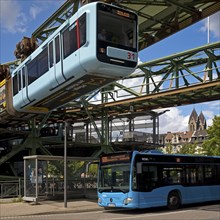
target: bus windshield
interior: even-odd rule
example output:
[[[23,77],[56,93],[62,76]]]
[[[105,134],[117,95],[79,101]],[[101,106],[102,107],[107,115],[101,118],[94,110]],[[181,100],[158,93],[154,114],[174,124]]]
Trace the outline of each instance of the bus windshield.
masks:
[[[126,163],[127,164],[120,164],[122,163],[118,164],[104,165],[100,167],[99,184],[99,192],[121,192],[125,193],[129,191],[129,180],[130,168],[130,164]]]
[[[102,44],[102,42],[108,42],[108,45],[111,46],[132,51],[136,51],[137,49],[137,35],[136,37],[137,32],[136,27],[137,27],[135,15],[133,13],[125,12],[116,8],[107,8],[109,7],[103,4],[100,4],[100,9],[98,12],[98,44]]]

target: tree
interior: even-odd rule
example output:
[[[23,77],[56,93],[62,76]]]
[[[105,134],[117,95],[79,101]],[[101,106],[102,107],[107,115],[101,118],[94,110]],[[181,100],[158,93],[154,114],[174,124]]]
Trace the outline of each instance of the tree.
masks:
[[[164,147],[160,149],[161,151],[165,153],[170,154],[175,153],[173,151],[173,147],[171,143],[168,144]]]
[[[208,128],[207,131],[208,135],[208,139],[204,141],[202,145],[203,151],[204,151],[206,155],[215,156],[220,156],[220,116],[215,116],[213,120],[213,125]]]
[[[196,154],[197,143],[196,145],[196,143],[192,144],[190,143],[186,143],[181,146],[183,147],[178,148],[177,153],[180,154],[192,154],[190,155]]]

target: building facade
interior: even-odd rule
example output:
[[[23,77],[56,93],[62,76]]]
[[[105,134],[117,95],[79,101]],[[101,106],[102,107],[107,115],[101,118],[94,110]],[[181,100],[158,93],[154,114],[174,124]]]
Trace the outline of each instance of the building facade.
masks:
[[[198,148],[203,142],[203,141],[207,139],[207,133],[206,128],[207,130],[207,125],[206,120],[202,112],[198,115],[195,109],[194,108],[189,118],[188,125],[188,131],[180,132],[167,132],[164,137],[164,145],[166,146],[171,145],[169,146],[173,146],[173,150],[174,152],[178,150],[177,149],[182,147],[183,145],[188,143],[193,144],[197,144]]]

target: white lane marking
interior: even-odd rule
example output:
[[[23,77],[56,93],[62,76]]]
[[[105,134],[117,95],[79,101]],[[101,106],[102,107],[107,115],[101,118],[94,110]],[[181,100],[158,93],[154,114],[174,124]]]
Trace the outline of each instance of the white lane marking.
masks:
[[[175,214],[180,213],[189,212],[192,210],[187,210],[183,211],[178,211],[174,212],[174,211],[163,213],[146,213],[135,215],[135,218],[144,218],[154,216],[159,216],[163,215],[164,217],[164,215]],[[124,219],[122,220],[127,219],[134,219],[134,216],[125,216],[123,217],[118,217],[108,218],[110,217],[106,218],[101,219],[103,220],[119,220]]]
[[[51,218],[53,216],[63,215],[67,216],[68,215],[81,215],[92,214],[105,213],[102,211],[93,211],[95,212],[91,212],[69,213],[65,213],[61,214],[57,213],[58,214],[36,215],[18,216],[12,216],[4,217],[0,217],[0,220],[15,219],[16,217],[16,219],[35,218],[39,218],[46,219],[45,217]],[[153,216],[159,216],[164,215],[175,214],[189,212],[192,210],[184,210],[182,211],[178,211],[174,212],[174,211],[169,212],[157,213],[144,213],[136,215],[135,214],[135,218],[143,218]],[[114,217],[109,218],[109,216],[106,218],[102,218],[102,220],[119,220],[130,219],[134,218],[133,214],[132,216]]]

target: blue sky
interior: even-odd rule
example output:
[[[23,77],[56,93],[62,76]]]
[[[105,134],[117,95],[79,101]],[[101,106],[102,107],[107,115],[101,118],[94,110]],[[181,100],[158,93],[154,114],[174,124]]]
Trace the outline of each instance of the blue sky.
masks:
[[[32,32],[34,31],[49,17],[66,1],[64,0],[0,0],[0,63],[3,63],[15,60],[14,52],[16,44],[25,36],[30,37]],[[162,57],[194,48],[207,44],[207,19],[205,19],[151,46],[139,52],[139,59],[143,62]],[[204,103],[179,107],[170,108],[170,111],[160,117],[160,134],[169,131],[183,131],[187,130],[187,125],[189,116],[193,108],[195,108],[198,114],[202,111],[206,118],[209,125],[211,125],[214,115],[220,115],[220,104],[219,100],[214,102]],[[220,13],[210,16],[210,42],[220,41]]]

